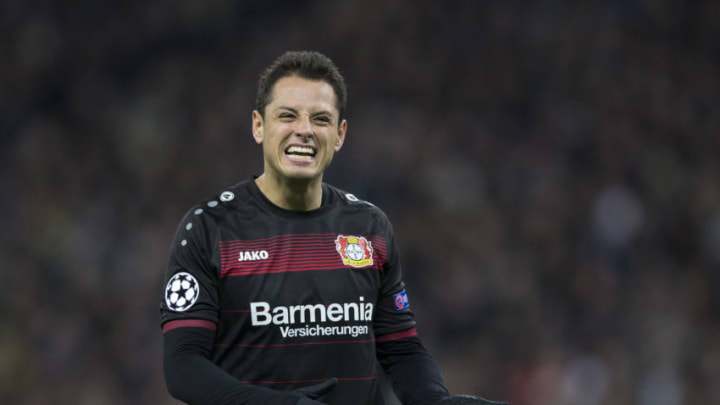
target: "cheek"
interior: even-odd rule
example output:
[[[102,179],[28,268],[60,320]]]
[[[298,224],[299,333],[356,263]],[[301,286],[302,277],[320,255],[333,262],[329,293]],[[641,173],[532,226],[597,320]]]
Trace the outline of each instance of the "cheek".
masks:
[[[327,141],[326,140],[326,145],[333,148],[336,146],[338,140],[338,136],[334,133],[335,132],[331,133],[326,137]]]
[[[267,133],[266,131],[265,135],[264,144],[266,148],[271,149],[276,149],[280,143],[278,134],[274,133]]]
[[[265,140],[262,145],[263,149],[264,155],[269,156],[277,155],[277,145],[269,139],[265,139]]]

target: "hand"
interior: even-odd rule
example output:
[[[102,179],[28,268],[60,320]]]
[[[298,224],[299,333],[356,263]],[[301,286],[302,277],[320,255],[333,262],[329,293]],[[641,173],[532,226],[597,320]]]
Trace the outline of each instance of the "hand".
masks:
[[[320,402],[314,401],[323,395],[329,392],[334,388],[338,381],[336,377],[333,377],[321,383],[309,386],[296,389],[291,392],[299,394],[305,397],[298,402],[297,405],[314,405],[321,404]]]
[[[506,402],[499,402],[487,400],[483,398],[475,396],[465,395],[455,395],[444,399],[439,402],[438,401],[438,405],[510,405]]]

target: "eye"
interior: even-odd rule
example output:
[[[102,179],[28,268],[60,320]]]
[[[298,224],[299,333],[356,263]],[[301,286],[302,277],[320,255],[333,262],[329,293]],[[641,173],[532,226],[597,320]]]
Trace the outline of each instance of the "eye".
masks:
[[[323,124],[327,124],[331,122],[331,121],[330,117],[324,116],[318,116],[314,118],[316,119],[315,120]]]
[[[294,118],[294,115],[291,113],[286,112],[279,114],[278,118],[279,117],[282,120],[290,120]]]

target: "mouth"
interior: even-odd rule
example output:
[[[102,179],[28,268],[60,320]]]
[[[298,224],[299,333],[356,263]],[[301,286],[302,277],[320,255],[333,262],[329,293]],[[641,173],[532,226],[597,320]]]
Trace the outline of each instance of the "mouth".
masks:
[[[292,160],[298,161],[309,162],[313,160],[317,152],[315,148],[311,146],[289,145],[284,151],[285,155]]]

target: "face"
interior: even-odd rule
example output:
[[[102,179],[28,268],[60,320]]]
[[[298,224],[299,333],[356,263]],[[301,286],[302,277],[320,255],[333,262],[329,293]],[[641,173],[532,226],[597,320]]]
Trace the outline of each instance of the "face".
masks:
[[[280,78],[275,84],[271,94],[271,102],[266,106],[264,117],[257,111],[253,111],[252,117],[253,125],[253,137],[263,148],[265,175],[275,177],[279,180],[312,180],[321,179],[324,171],[329,165],[335,153],[339,151],[344,141],[347,125],[346,121],[339,122],[339,112],[335,104],[335,94],[331,85],[324,81],[307,79],[294,76]]]

